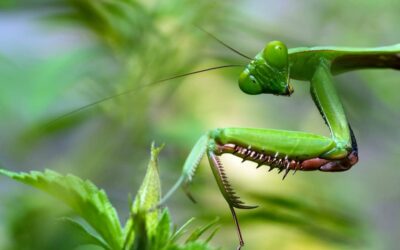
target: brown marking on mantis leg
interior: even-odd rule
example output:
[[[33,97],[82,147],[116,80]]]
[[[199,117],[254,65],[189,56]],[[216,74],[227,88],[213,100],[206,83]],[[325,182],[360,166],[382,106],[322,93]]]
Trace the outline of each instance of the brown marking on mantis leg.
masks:
[[[349,169],[355,164],[358,162],[358,152],[354,150],[353,150],[345,157],[341,159],[330,160],[326,159],[318,158],[314,158],[302,161],[300,164],[300,170],[307,171],[318,170],[326,172],[332,172],[345,171]]]
[[[344,158],[340,160],[331,161],[323,165],[319,168],[320,171],[331,172],[345,171],[349,169],[355,164],[358,162],[358,155],[357,151],[352,151]]]
[[[259,152],[250,146],[244,146],[232,144],[217,145],[216,154],[221,155],[224,153],[229,153],[237,156],[243,159],[242,161],[249,160],[258,163],[257,168],[258,168],[262,165],[266,165],[270,166],[269,172],[270,171],[278,167],[278,173],[285,171],[283,179],[286,177],[290,170],[296,170],[309,171],[318,170],[326,172],[334,172],[347,170],[357,163],[358,157],[357,145],[353,134],[351,130],[352,140],[352,151],[350,151],[348,155],[340,159],[326,159],[319,157],[312,158],[300,161],[295,159],[292,159],[288,156],[282,157],[277,151],[274,155],[265,153],[264,151]]]
[[[301,162],[300,165],[299,170],[306,171],[319,170],[320,167],[330,162],[329,160],[320,158],[310,158],[312,159],[308,159]]]

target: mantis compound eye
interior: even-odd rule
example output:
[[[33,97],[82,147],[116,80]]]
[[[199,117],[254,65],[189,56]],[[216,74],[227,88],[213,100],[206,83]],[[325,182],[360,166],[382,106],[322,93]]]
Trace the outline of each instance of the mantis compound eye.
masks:
[[[268,43],[264,49],[262,54],[267,63],[271,66],[280,69],[284,69],[288,67],[288,50],[284,43],[283,43],[279,41],[273,41]]]
[[[253,95],[260,94],[263,92],[262,87],[255,77],[252,75],[250,73],[248,69],[245,69],[241,74],[239,77],[239,86],[242,91],[248,94]]]

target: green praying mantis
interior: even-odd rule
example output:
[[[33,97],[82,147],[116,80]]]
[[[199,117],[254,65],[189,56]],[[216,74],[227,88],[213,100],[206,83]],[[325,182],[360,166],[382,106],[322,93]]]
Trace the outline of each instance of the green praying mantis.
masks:
[[[400,44],[385,47],[371,48],[327,47],[299,48],[287,49],[284,43],[272,40],[250,62],[239,76],[239,88],[245,93],[250,95],[267,94],[290,96],[293,92],[293,88],[290,83],[290,79],[309,81],[311,95],[313,100],[330,131],[331,137],[304,132],[253,128],[220,128],[209,131],[200,137],[185,161],[181,175],[174,187],[169,191],[161,202],[162,205],[180,186],[186,186],[190,182],[201,159],[206,153],[213,173],[221,193],[227,202],[236,226],[239,239],[239,250],[244,243],[235,209],[251,209],[257,207],[246,205],[236,194],[229,182],[219,157],[223,154],[231,154],[239,157],[244,161],[248,160],[257,163],[257,168],[263,165],[269,165],[270,171],[276,168],[280,172],[284,171],[283,180],[291,170],[295,171],[299,170],[303,171],[318,170],[326,172],[346,171],[358,162],[358,152],[356,140],[343,108],[332,79],[334,75],[358,69],[377,68],[390,68],[400,70]]]
[[[250,62],[241,73],[238,81],[240,90],[249,95],[270,94],[285,96],[290,96],[294,90],[289,80],[294,79],[310,82],[310,91],[313,100],[330,131],[332,137],[327,137],[307,132],[249,128],[220,128],[209,131],[200,137],[185,161],[180,178],[159,203],[161,207],[179,187],[186,187],[192,180],[196,169],[204,155],[207,155],[212,171],[221,193],[229,206],[237,230],[239,241],[238,250],[242,247],[244,243],[235,209],[251,209],[258,206],[245,205],[236,194],[229,182],[219,157],[223,154],[231,154],[239,157],[244,161],[248,160],[257,163],[257,168],[263,165],[270,166],[269,170],[278,169],[279,173],[284,171],[283,180],[290,171],[303,171],[318,170],[326,172],[346,171],[358,162],[358,152],[356,140],[345,114],[342,104],[334,86],[333,75],[359,69],[380,68],[388,68],[400,70],[400,44],[391,46],[372,48],[328,47],[296,48],[288,49],[283,42],[277,41],[269,42],[253,59],[230,47],[212,35],[206,32],[219,42],[233,51],[250,60]],[[230,67],[237,67],[243,65],[225,65],[178,75],[148,84],[150,85],[206,71]],[[110,96],[82,107],[58,118],[59,119],[107,100],[136,91],[136,89]]]

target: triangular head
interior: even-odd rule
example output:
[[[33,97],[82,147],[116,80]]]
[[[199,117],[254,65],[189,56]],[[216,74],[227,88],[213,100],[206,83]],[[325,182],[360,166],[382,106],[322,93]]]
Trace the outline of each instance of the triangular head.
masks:
[[[248,94],[255,95],[264,93],[289,96],[293,93],[293,89],[289,83],[289,65],[288,50],[284,43],[277,41],[273,41],[268,43],[262,51],[258,53],[255,57],[246,67],[239,77],[239,86],[242,91]]]

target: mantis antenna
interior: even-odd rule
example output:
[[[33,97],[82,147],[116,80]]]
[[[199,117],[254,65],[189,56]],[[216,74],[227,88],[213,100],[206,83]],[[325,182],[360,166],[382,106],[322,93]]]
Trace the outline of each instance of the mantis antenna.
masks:
[[[79,108],[71,111],[60,116],[51,121],[46,125],[49,126],[55,122],[70,116],[79,112],[90,108],[99,104],[120,96],[131,94],[135,92],[154,85],[166,82],[172,80],[185,77],[187,76],[205,72],[215,70],[226,68],[237,67],[242,67],[246,65],[235,64],[232,64],[228,65],[224,65],[212,67],[195,71],[194,71],[187,73],[180,74],[170,77],[152,82],[138,87],[126,90],[116,94],[111,95],[90,103]]]
[[[199,70],[186,73],[180,74],[170,77],[152,82],[135,88],[130,89],[111,95],[90,103],[79,108],[66,113],[50,121],[47,125],[48,126],[56,122],[79,112],[90,108],[99,104],[120,96],[128,95],[148,87],[161,83],[180,78],[182,78],[187,76],[205,72],[215,70],[226,68],[237,67],[243,67],[246,65],[234,64],[225,65],[217,66]],[[247,59],[253,60],[252,59],[239,51],[228,45],[209,32],[198,26],[195,26],[200,30],[208,35],[222,45],[237,54]]]
[[[198,26],[196,26],[198,29],[205,33],[212,38],[225,47],[237,54],[247,59],[252,60],[254,59],[250,57],[241,52],[236,49],[235,49],[224,42],[211,33]]]

